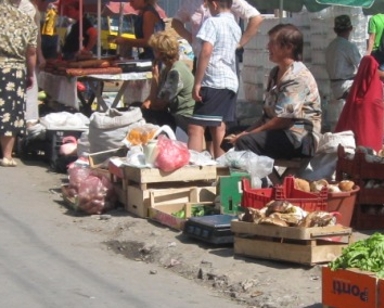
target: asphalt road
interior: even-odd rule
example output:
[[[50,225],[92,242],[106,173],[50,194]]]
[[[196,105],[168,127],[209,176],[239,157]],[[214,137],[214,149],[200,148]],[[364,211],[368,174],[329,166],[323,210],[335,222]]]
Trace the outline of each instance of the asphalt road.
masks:
[[[59,176],[47,172],[46,166],[26,166],[19,162],[19,167],[13,168],[0,167],[0,308],[13,308],[26,307],[30,308],[79,307],[148,308],[177,307],[215,307],[228,308],[240,307],[229,300],[221,298],[191,281],[185,279],[160,268],[156,268],[157,274],[150,274],[153,265],[133,261],[117,255],[104,247],[96,235],[72,226],[73,217],[63,214],[57,203],[53,201],[53,195],[49,190],[59,187]]]

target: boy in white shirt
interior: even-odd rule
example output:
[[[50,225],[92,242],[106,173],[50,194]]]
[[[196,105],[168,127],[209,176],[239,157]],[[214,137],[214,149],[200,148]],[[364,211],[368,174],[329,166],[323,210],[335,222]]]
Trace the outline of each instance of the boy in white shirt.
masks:
[[[192,94],[196,102],[193,114],[188,127],[189,140],[188,145],[190,149],[200,152],[204,149],[204,131],[207,126],[209,128],[213,141],[213,153],[216,158],[225,153],[220,146],[225,134],[226,127],[225,122],[231,122],[235,120],[235,112],[236,94],[238,90],[239,84],[236,71],[236,65],[235,52],[241,38],[241,30],[230,10],[232,5],[232,0],[206,0],[206,4],[209,9],[212,16],[204,22],[196,36],[201,41],[201,46],[197,64],[194,87]]]

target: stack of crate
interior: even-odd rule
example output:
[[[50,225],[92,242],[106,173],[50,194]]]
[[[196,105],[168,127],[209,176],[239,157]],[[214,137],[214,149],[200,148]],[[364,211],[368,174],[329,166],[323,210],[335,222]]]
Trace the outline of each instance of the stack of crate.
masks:
[[[216,196],[216,189],[215,182],[217,177],[216,166],[202,166],[188,165],[171,172],[165,172],[156,168],[142,168],[131,166],[123,166],[123,182],[122,193],[126,194],[125,210],[136,216],[144,218],[148,217],[149,207],[158,207],[164,205],[176,204],[194,202],[213,202]]]
[[[366,154],[361,152],[356,152],[352,158],[346,153],[344,148],[340,145],[338,149],[338,159],[336,169],[336,180],[340,181],[347,179],[354,181],[360,188],[357,198],[357,203],[354,209],[353,227],[359,230],[372,230],[384,228],[384,164],[382,160],[379,156],[375,157],[372,155],[366,156]],[[369,161],[365,159],[371,156]]]
[[[270,225],[265,225],[235,220],[231,220],[231,231],[235,234],[234,239],[234,251],[235,255],[241,255],[256,258],[271,260],[276,260],[297,263],[312,266],[321,263],[326,263],[331,261],[341,255],[343,249],[347,247],[351,242],[352,229],[341,225],[321,227],[306,228],[296,227],[285,227]]]

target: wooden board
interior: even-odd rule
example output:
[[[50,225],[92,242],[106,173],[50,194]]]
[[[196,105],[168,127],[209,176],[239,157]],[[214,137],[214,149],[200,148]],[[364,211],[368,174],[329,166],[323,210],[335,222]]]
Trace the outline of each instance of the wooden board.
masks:
[[[178,230],[183,230],[186,219],[190,217],[190,213],[186,214],[186,218],[184,219],[174,216],[171,214],[181,210],[185,209],[187,213],[187,204],[174,204],[160,205],[155,208],[149,207],[149,218],[158,222],[173,229]]]
[[[341,225],[326,227],[305,228],[291,227],[284,227],[269,225],[261,225],[253,223],[234,220],[231,223],[231,231],[235,233],[252,234],[262,236],[275,237],[289,239],[311,240],[319,238],[323,238],[333,236],[348,236],[352,234],[352,229]]]
[[[108,169],[101,168],[97,167],[98,168],[92,168],[90,169],[91,173],[92,173],[99,177],[105,177],[110,180],[111,178],[110,174]]]
[[[114,156],[121,157],[125,157],[127,152],[127,148],[118,148],[114,149],[100,152],[92,153],[88,155],[89,163],[91,168],[93,168],[101,166],[110,158]]]
[[[288,243],[266,240],[267,239],[244,238],[236,236],[234,238],[234,253],[240,255],[257,258],[273,260],[277,260],[308,265],[316,265],[314,264],[329,262],[341,255],[343,248],[347,247],[347,244],[334,243],[330,242],[326,243],[314,240],[309,244]]]
[[[142,168],[131,166],[124,166],[123,169],[126,180],[141,184],[151,183],[166,182],[196,181],[199,180],[215,180],[217,175],[216,166],[186,166],[176,170],[172,172],[165,172],[157,168]]]

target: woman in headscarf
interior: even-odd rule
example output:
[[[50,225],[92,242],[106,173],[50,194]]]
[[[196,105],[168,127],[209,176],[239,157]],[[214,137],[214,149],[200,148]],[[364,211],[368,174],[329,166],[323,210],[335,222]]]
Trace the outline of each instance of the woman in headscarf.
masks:
[[[383,143],[383,122],[384,116],[383,93],[383,85],[378,72],[379,65],[373,56],[368,55],[363,57],[360,63],[359,68],[344,106],[334,132],[352,130],[355,136],[356,146],[362,146],[369,147],[377,151],[381,150]]]
[[[119,37],[111,39],[117,44],[130,48],[134,47],[143,49],[143,52],[139,53],[139,59],[152,60],[154,59],[153,49],[148,45],[149,39],[151,35],[157,32],[165,30],[165,24],[156,9],[156,4],[157,0],[130,0],[130,3],[133,8],[139,11],[139,14],[135,22],[135,34],[136,38],[134,39]]]
[[[12,152],[17,135],[25,133],[25,111],[26,107],[25,98],[25,93],[26,89],[31,87],[35,81],[33,77],[36,63],[36,52],[38,32],[37,25],[31,21],[30,17],[18,10],[18,3],[14,3],[9,0],[2,0],[0,3],[0,36],[0,81],[3,86],[0,89],[0,140],[3,156],[0,165],[6,167],[13,167],[17,165],[16,161],[12,157]]]

